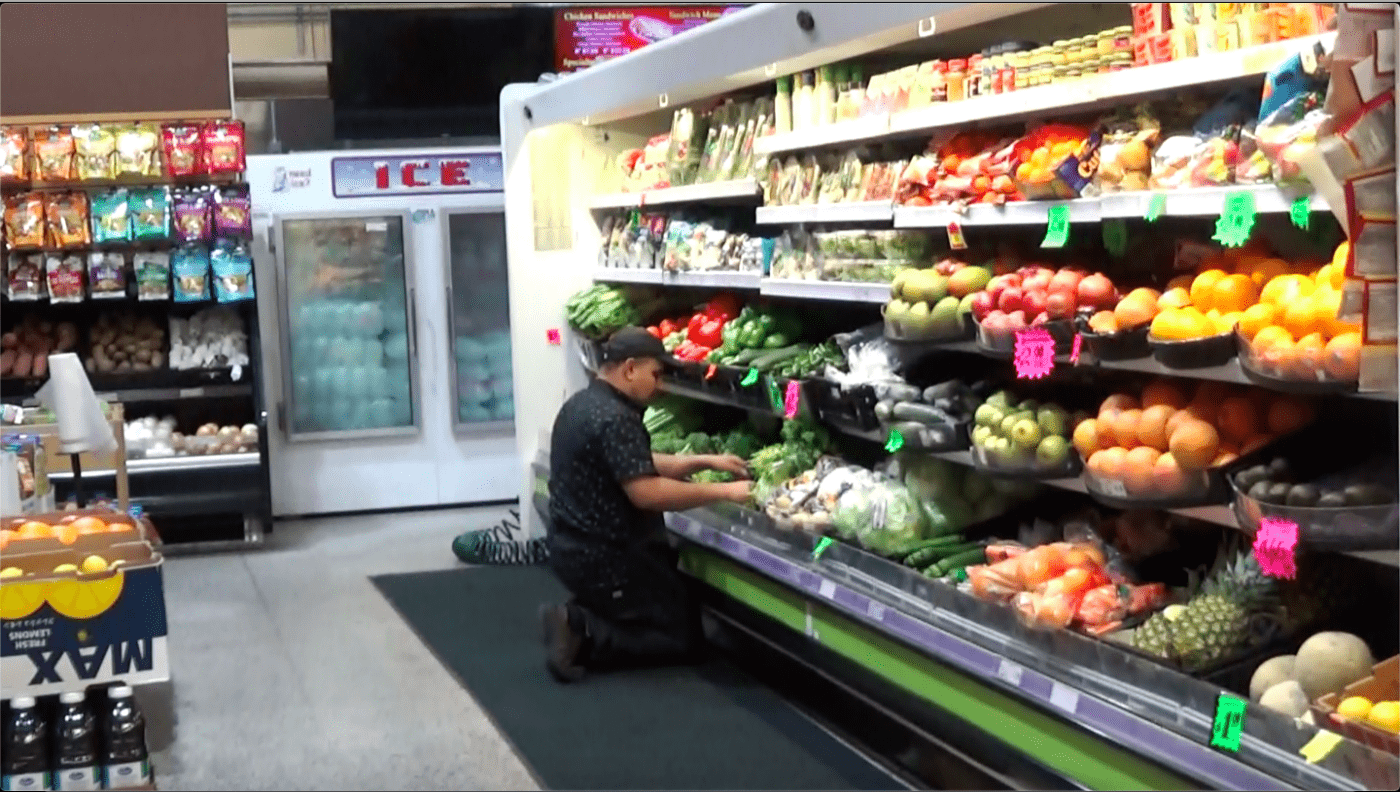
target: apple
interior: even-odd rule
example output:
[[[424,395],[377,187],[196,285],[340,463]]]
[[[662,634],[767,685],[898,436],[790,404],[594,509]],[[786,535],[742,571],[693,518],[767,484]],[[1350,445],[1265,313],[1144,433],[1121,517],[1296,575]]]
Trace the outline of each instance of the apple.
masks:
[[[1029,315],[1035,315],[1045,312],[1047,304],[1047,293],[1044,289],[1028,290],[1023,293],[1022,304],[1023,310]]]
[[[1028,326],[1025,312],[1021,310],[1017,310],[1009,313],[1007,317],[1007,328],[1012,331],[1024,329]]]
[[[1055,290],[1052,283],[1052,289],[1046,299],[1045,306],[1045,312],[1053,319],[1070,319],[1076,311],[1076,298],[1074,289],[1062,290]]]
[[[999,309],[1007,313],[1023,310],[1024,293],[1020,287],[1016,286],[1011,286],[1002,291],[997,304]]]
[[[1042,312],[1035,316],[1031,323],[1032,327],[1040,326],[1050,321],[1049,314]]]
[[[1072,296],[1077,295],[1078,285],[1084,276],[1072,270],[1062,269],[1052,277],[1048,289],[1052,293],[1064,292]]]
[[[996,307],[994,298],[990,293],[983,291],[973,295],[971,307],[974,318],[979,322],[983,321]]]
[[[1023,279],[1022,288],[1028,291],[1034,290],[1047,292],[1052,281],[1052,275],[1046,271],[1040,271]]]
[[[946,276],[950,276],[968,265],[966,263],[953,259],[943,259],[934,266],[935,273]]]
[[[1077,288],[1078,304],[1100,310],[1112,310],[1116,304],[1116,291],[1113,284],[1107,277],[1100,273],[1094,273],[1081,280]]]

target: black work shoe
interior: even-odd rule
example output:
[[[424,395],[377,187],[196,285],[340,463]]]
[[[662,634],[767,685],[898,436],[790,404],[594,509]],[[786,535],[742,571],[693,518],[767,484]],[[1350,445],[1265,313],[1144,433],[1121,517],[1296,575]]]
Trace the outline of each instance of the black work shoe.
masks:
[[[583,646],[583,639],[569,624],[567,605],[542,605],[539,614],[543,628],[546,647],[546,665],[548,670],[555,679],[562,683],[576,682],[583,678],[586,669],[576,663]]]

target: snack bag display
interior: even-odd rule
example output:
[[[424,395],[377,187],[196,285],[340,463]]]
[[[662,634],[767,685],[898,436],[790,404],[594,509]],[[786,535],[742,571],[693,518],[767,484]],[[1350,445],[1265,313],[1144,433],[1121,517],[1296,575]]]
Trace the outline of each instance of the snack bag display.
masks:
[[[112,127],[95,124],[75,126],[72,131],[72,138],[75,152],[75,165],[78,179],[85,181],[111,179],[116,175],[116,163],[117,139]]]
[[[99,251],[88,254],[88,280],[91,299],[120,299],[126,297],[126,278],[125,259],[121,253],[109,251],[104,252]]]
[[[1020,192],[1029,200],[1078,198],[1096,174],[1102,137],[1098,131],[1065,124],[1048,124],[1037,129],[1016,142],[1012,150],[1013,181]]]
[[[155,240],[168,238],[170,234],[170,198],[168,189],[164,187],[132,190],[128,197],[128,211],[130,218],[132,237],[137,240]]]
[[[241,243],[225,243],[217,246],[211,254],[211,267],[213,272],[215,292],[218,302],[225,303],[252,299],[254,295],[251,254]]]
[[[43,197],[38,193],[24,193],[10,196],[5,199],[5,222],[7,242],[12,248],[33,248],[42,247],[45,242],[45,211]]]
[[[175,194],[173,215],[174,223],[174,238],[182,242],[206,242],[212,237],[212,227],[209,197],[207,191],[200,189],[181,190]]]
[[[69,181],[74,179],[76,174],[74,161],[75,149],[73,134],[70,128],[62,126],[56,126],[35,132],[33,144],[36,166],[35,179],[42,181]]]
[[[174,283],[174,302],[192,302],[207,301],[210,297],[209,284],[210,258],[208,249],[198,245],[187,245],[175,250],[171,265]]]
[[[133,270],[138,290],[137,297],[139,301],[158,301],[169,300],[171,296],[170,278],[171,262],[170,254],[166,252],[139,252],[133,255]]]
[[[35,301],[43,299],[47,294],[46,281],[42,253],[23,253],[11,252],[7,258],[6,271],[6,292],[10,301]]]
[[[201,131],[204,172],[211,174],[225,174],[242,172],[245,168],[244,125],[238,121],[225,121],[206,124]]]
[[[160,158],[158,152],[161,142],[159,127],[153,124],[137,124],[119,128],[115,134],[116,161],[116,174],[122,176],[157,177],[162,176]]]
[[[220,188],[214,195],[214,224],[217,235],[222,238],[246,239],[252,236],[251,213],[251,202],[248,189],[244,184]]]
[[[80,254],[45,254],[45,266],[48,281],[50,303],[75,303],[82,302],[85,296],[84,279],[85,266]]]
[[[24,127],[7,127],[0,130],[0,180],[9,181],[24,181],[29,179],[28,156],[29,141],[27,131]]]
[[[170,177],[187,177],[201,174],[203,165],[200,146],[201,136],[199,126],[184,124],[164,125],[161,131],[165,162]]]
[[[131,237],[131,216],[128,191],[124,189],[115,189],[93,195],[91,210],[92,236],[95,243],[99,244],[128,241]]]
[[[64,193],[50,194],[45,196],[45,204],[47,224],[47,242],[50,247],[64,248],[79,247],[91,244],[91,235],[89,231],[88,202],[86,193],[76,191]]]

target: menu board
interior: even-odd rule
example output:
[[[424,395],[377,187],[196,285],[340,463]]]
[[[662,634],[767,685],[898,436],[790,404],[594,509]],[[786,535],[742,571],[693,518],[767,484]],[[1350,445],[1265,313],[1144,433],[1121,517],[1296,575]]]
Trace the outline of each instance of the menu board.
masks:
[[[725,6],[686,6],[572,7],[556,11],[555,24],[556,48],[556,68],[560,73],[578,70],[599,62],[623,55],[741,9],[739,5]]]

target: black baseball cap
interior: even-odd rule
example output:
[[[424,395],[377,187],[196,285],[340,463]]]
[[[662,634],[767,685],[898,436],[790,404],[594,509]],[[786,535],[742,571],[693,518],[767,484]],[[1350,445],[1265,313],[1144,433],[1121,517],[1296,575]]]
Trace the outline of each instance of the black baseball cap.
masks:
[[[620,363],[630,359],[643,359],[648,358],[664,360],[668,354],[662,341],[641,327],[629,326],[617,330],[602,346],[602,363]]]

